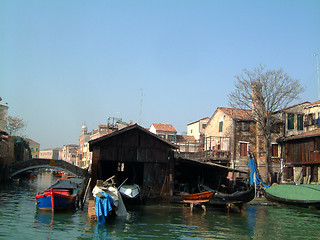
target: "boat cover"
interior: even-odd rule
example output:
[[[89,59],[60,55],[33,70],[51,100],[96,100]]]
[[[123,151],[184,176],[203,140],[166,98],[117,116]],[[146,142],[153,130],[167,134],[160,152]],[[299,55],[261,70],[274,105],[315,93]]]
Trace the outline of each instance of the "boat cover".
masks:
[[[263,187],[270,187],[270,185],[268,185],[264,184],[260,178],[259,177],[256,170],[255,163],[253,158],[250,158],[249,162],[248,163],[248,164],[250,168],[250,185],[254,184],[254,183],[258,185],[261,183]]]
[[[114,205],[114,202],[111,196],[108,194],[104,192],[103,192],[98,193],[102,195],[105,197],[100,197],[96,196],[95,203],[95,212],[97,217],[98,223],[99,224],[105,224],[109,212],[112,211],[112,205]]]

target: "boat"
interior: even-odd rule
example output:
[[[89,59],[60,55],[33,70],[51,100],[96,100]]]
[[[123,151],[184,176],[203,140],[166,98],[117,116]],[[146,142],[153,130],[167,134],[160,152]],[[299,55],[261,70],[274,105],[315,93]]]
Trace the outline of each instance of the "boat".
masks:
[[[113,178],[112,176],[111,178],[110,178],[104,182],[101,180],[97,180],[97,183],[92,192],[95,199],[94,207],[95,211],[95,215],[99,224],[105,224],[106,221],[108,217],[115,216],[127,216],[127,211],[122,199],[121,195],[117,187],[116,189],[115,184],[112,180],[112,184],[107,181]]]
[[[191,194],[186,194],[182,195],[183,202],[185,203],[189,203],[190,205],[190,209],[192,212],[194,205],[201,205],[201,206],[205,213],[206,210],[205,203],[209,203],[210,199],[211,200],[215,193],[214,191],[206,191],[204,192],[197,193]]]
[[[139,197],[141,192],[140,189],[139,185],[135,184],[131,185],[122,185],[119,189],[119,191],[124,198],[133,199],[135,199]]]
[[[183,201],[186,202],[199,202],[197,203],[205,202],[209,202],[212,197],[214,196],[215,192],[213,191],[206,191],[204,192],[197,193],[193,194],[190,194],[182,195]]]
[[[76,207],[76,203],[78,194],[78,185],[72,181],[68,180],[61,179],[49,188],[42,193],[38,192],[36,196],[35,195],[37,205],[40,210],[50,211],[61,210],[71,209]]]
[[[310,184],[293,185],[289,184],[281,184],[277,185],[275,184],[266,189],[265,190],[265,195],[267,199],[271,201],[280,203],[296,205],[300,206],[305,207],[313,206],[320,209],[320,185]]]
[[[213,190],[210,188],[204,185],[199,185],[199,190],[206,191],[210,190],[215,192],[214,198],[210,200],[209,204],[215,207],[227,207],[228,209],[232,207],[232,206],[236,206],[241,212],[243,210],[243,206],[244,204],[249,202],[255,198],[255,191],[254,187],[249,188],[248,190],[242,191],[236,191],[232,193],[224,193],[217,191]]]
[[[55,171],[53,173],[54,178],[55,177],[62,177],[66,174],[65,173],[59,170]]]

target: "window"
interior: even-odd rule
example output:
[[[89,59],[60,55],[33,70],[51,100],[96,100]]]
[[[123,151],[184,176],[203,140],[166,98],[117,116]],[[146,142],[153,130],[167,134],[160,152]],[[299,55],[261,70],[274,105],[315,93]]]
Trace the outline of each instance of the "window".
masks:
[[[245,132],[249,132],[250,128],[250,126],[248,122],[241,122],[241,131]]]
[[[168,135],[168,140],[175,142],[175,135]]]
[[[220,121],[219,124],[219,132],[222,132],[223,130],[223,121]]]
[[[202,124],[202,129],[205,129],[206,125],[207,124]]]
[[[124,167],[125,167],[124,163],[118,162],[118,166],[117,171],[120,172],[124,172]]]
[[[279,157],[278,146],[278,144],[272,144],[272,157]]]
[[[247,157],[248,155],[248,143],[240,143],[240,157]]]
[[[290,130],[294,129],[294,114],[290,113],[288,115],[288,125],[287,123],[288,127],[288,130]]]
[[[159,134],[159,136],[165,139],[166,139],[166,135],[162,134]]]
[[[303,115],[302,114],[298,114],[297,117],[297,130],[303,130]]]

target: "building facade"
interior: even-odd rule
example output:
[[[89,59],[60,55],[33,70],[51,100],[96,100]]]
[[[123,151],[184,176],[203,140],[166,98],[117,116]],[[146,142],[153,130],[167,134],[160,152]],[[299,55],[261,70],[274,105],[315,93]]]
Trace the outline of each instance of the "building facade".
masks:
[[[194,122],[188,124],[187,127],[187,134],[188,136],[192,136],[196,139],[194,140],[201,140],[205,134],[205,129],[210,118],[206,117],[204,118],[203,118]]]
[[[39,154],[39,158],[48,159],[53,159],[57,160],[61,159],[60,154],[60,152],[63,150],[60,148],[52,148],[48,149],[40,150]]]
[[[149,131],[159,136],[172,142],[176,142],[177,136],[177,132],[175,128],[170,124],[158,124],[154,123],[150,126]]]
[[[39,158],[40,154],[40,144],[31,139],[27,138],[25,138],[25,142],[26,140],[29,144],[29,145],[31,152],[32,158]]]
[[[75,165],[80,166],[80,164],[81,163],[77,162],[78,149],[78,145],[74,144],[70,144],[68,145],[64,145],[62,149],[62,160],[63,160]]]
[[[7,125],[7,120],[8,106],[0,104],[0,130],[6,131]]]
[[[218,107],[217,109],[209,121],[205,130],[205,137],[204,148],[213,152],[222,152],[229,155],[230,162],[230,166],[235,169],[249,172],[248,162],[250,153],[254,154],[259,173],[261,178],[266,182],[266,172],[267,168],[265,142],[261,131],[253,119],[251,110]],[[281,136],[281,122],[272,130],[271,137],[272,148],[273,148],[271,160],[268,165],[271,174],[270,178],[277,178],[281,170],[281,150],[276,140]]]

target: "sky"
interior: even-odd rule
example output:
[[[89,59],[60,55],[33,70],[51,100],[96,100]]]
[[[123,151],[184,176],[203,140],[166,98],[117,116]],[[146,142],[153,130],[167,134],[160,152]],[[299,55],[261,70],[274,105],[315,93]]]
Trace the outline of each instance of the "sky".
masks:
[[[156,1],[144,0],[94,0],[90,1],[76,0],[55,1],[51,0],[0,0],[0,90],[1,104],[8,104],[8,115],[22,118],[26,124],[26,128],[21,134],[39,143],[41,149],[61,147],[68,144],[78,144],[78,139],[81,134],[81,127],[85,123],[89,130],[96,129],[99,124],[107,124],[109,117],[121,118],[125,122],[133,122],[147,128],[153,123],[172,124],[180,134],[187,131],[187,124],[205,117],[211,117],[217,107],[228,107],[228,94],[234,90],[235,76],[241,74],[244,69],[252,70],[260,65],[269,70],[282,68],[289,76],[300,81],[306,90],[293,104],[305,101],[313,102],[319,100],[315,52],[320,55],[320,1],[314,0],[263,0],[259,1],[171,0]]]

